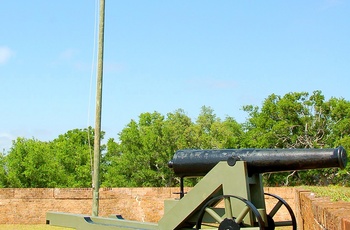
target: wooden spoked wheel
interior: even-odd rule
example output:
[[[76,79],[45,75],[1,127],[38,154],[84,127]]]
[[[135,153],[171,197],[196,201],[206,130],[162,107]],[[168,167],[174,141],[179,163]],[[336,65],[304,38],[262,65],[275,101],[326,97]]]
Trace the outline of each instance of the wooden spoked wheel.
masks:
[[[211,225],[212,229],[227,230],[237,230],[241,229],[252,230],[265,230],[265,224],[260,214],[254,205],[249,201],[241,197],[230,195],[222,195],[213,198],[208,201],[202,208],[199,213],[196,225],[196,229],[201,229],[203,222],[203,218],[205,214],[209,215],[217,223]],[[241,205],[245,207],[241,210],[239,210],[239,214],[234,217],[232,211],[234,207],[231,201],[234,199],[238,200],[245,204]],[[251,212],[255,218],[253,227],[244,223],[244,218]],[[222,200],[225,207],[223,208],[224,213],[220,213],[216,207]]]
[[[278,227],[287,226],[291,226],[293,230],[297,230],[297,226],[296,219],[294,213],[292,209],[285,200],[284,200],[280,197],[276,195],[268,193],[265,193],[266,196],[270,196],[278,200],[278,201],[275,205],[271,210],[271,211],[267,213],[267,216],[268,226],[267,230],[274,230],[278,225]],[[289,213],[291,218],[291,220],[285,221],[275,221],[274,219],[275,215],[280,209],[280,208],[284,206],[285,206]]]

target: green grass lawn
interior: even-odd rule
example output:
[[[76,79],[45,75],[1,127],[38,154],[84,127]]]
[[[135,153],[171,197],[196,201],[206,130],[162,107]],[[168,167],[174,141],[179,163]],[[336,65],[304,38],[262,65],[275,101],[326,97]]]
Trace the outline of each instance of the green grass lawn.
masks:
[[[309,186],[302,187],[305,188],[309,190],[314,193],[318,197],[328,197],[333,201],[343,201],[350,202],[350,187],[332,186],[323,187]]]

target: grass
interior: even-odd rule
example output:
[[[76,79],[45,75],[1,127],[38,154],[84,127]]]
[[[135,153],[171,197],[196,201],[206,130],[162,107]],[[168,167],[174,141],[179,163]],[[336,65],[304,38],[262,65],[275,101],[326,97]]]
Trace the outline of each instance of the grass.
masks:
[[[328,197],[332,200],[330,201],[341,201],[350,202],[350,187],[332,186],[322,187],[310,186],[306,186],[308,187],[304,187],[312,192],[318,197]]]

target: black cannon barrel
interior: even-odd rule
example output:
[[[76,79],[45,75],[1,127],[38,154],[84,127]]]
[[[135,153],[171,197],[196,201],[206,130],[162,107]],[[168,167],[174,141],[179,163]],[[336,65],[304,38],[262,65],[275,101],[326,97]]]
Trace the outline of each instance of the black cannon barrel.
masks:
[[[209,172],[219,161],[226,161],[230,162],[241,161],[246,161],[249,174],[269,172],[276,172],[311,169],[328,168],[338,167],[342,169],[346,167],[347,161],[347,155],[345,150],[342,146],[334,149],[229,149],[195,150],[191,149],[185,150],[180,150],[175,153],[172,160],[167,165],[174,170],[175,175],[182,177],[191,176],[203,176]]]

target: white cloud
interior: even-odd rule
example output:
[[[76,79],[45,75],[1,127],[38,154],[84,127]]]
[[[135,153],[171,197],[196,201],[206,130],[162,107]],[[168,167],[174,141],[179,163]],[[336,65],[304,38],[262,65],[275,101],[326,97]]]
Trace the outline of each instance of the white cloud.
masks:
[[[0,65],[3,64],[5,64],[13,55],[14,57],[14,52],[9,48],[5,46],[0,46]]]

